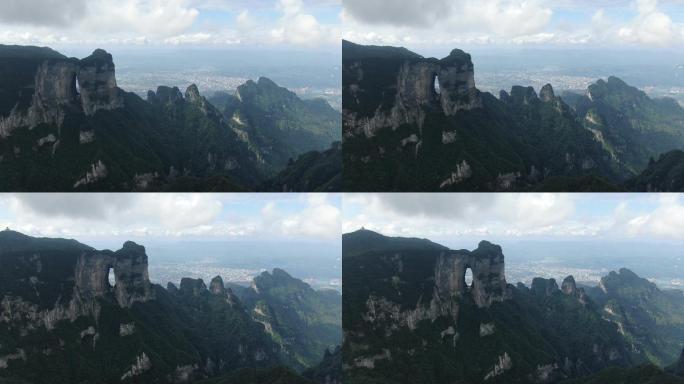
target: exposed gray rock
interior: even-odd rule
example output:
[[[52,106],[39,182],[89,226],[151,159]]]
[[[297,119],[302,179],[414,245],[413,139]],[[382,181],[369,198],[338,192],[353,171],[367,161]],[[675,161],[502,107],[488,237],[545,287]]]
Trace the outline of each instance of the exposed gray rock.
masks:
[[[503,374],[509,370],[513,367],[513,363],[510,357],[506,351],[504,354],[498,357],[498,361],[495,364],[491,371],[486,374],[484,378],[485,381]]]
[[[210,285],[210,291],[214,294],[225,294],[226,292],[223,280],[220,276],[216,276],[211,280]]]
[[[120,324],[119,331],[119,335],[122,337],[129,336],[135,333],[135,323],[128,323],[124,324]]]
[[[482,323],[480,324],[479,333],[480,337],[484,337],[489,336],[495,333],[495,324],[493,323]]]
[[[80,131],[79,136],[79,143],[82,144],[86,144],[95,141],[95,132],[92,130],[88,131]]]
[[[444,298],[449,298],[453,296],[470,296],[479,307],[487,308],[494,302],[500,302],[510,298],[511,294],[505,279],[504,256],[500,247],[483,240],[475,251],[468,253],[454,251],[440,255],[435,266],[435,282],[439,297]],[[465,276],[467,269],[471,269],[473,273],[473,280],[471,286],[466,285]]]
[[[150,359],[144,351],[140,356],[137,356],[135,362],[131,366],[131,368],[122,375],[121,380],[122,381],[133,378],[142,374],[152,368],[152,364]]]
[[[576,283],[574,277],[570,275],[566,277],[563,281],[561,286],[561,290],[567,295],[572,295],[572,296],[576,295],[577,291]]]
[[[462,162],[456,165],[456,169],[453,171],[449,177],[440,183],[440,189],[453,185],[457,184],[471,177],[472,175],[472,170],[470,166],[465,159]]]
[[[91,164],[91,170],[87,171],[84,177],[76,181],[73,186],[74,189],[90,184],[94,183],[107,177],[108,173],[107,167],[105,165],[102,160],[98,160],[97,163]]]
[[[539,98],[540,98],[542,102],[551,102],[555,100],[555,96],[553,88],[551,84],[545,84],[540,91]]]
[[[456,141],[458,137],[458,133],[455,131],[444,131],[446,132],[442,132],[442,143],[445,144],[450,144],[456,142]]]
[[[404,124],[417,124],[422,134],[422,127],[428,112],[440,112],[449,117],[461,111],[483,107],[480,93],[475,86],[473,65],[469,55],[459,50],[453,50],[449,56],[441,60],[416,57],[404,59],[397,68],[395,83],[389,84],[383,92],[389,94],[392,100],[391,105],[378,105],[373,114],[360,116],[345,109],[342,114],[345,128],[345,136],[362,135],[373,137],[379,129],[390,128],[395,129]],[[359,84],[367,75],[364,70],[362,61],[350,64],[350,73],[354,78],[350,80],[349,91],[354,99],[364,91]]]
[[[123,107],[124,103],[123,97],[123,93],[117,86],[115,74],[115,68],[111,54],[101,49],[97,49],[88,57],[79,62],[78,80],[82,106],[84,112],[87,116],[91,116],[100,110],[111,110]]]

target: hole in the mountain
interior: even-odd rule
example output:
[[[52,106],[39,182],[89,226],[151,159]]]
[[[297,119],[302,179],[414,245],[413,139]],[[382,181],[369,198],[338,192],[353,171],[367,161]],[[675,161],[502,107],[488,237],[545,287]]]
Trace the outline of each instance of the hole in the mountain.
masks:
[[[116,283],[116,279],[115,274],[113,268],[109,268],[108,273],[108,279],[109,287],[111,288],[115,287]]]
[[[468,288],[472,288],[473,278],[473,273],[471,268],[467,268],[465,274],[465,281],[466,285]]]
[[[440,94],[439,78],[436,74],[433,78],[433,84],[434,90],[436,94]]]

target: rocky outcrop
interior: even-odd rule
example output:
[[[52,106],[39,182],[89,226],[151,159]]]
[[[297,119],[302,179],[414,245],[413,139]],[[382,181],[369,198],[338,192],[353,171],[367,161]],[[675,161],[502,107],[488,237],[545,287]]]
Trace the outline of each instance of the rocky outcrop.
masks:
[[[220,276],[216,276],[211,280],[210,285],[210,291],[214,294],[225,294],[226,290],[225,289],[224,283],[221,277]]]
[[[115,64],[114,66],[112,55],[101,49],[97,49],[88,57],[79,62],[78,81],[83,111],[87,116],[91,116],[100,110],[110,110],[120,108],[124,105],[122,92],[117,86],[115,74]]]
[[[11,277],[4,276],[5,286],[15,287],[10,291],[0,293],[0,323],[15,324],[24,334],[40,328],[51,330],[61,321],[75,321],[81,316],[91,317],[98,321],[101,307],[98,299],[112,298],[122,308],[130,307],[137,303],[150,301],[155,297],[148,275],[148,263],[144,247],[128,241],[118,252],[92,250],[79,247],[60,248],[65,246],[51,239],[36,239],[28,237],[20,240],[14,240],[14,247],[22,243],[28,244],[18,249],[26,249],[0,259],[0,268],[9,268],[16,271]],[[0,238],[0,248],[13,249],[7,240]],[[115,286],[109,285],[109,271],[113,271],[115,278]],[[18,295],[9,292],[33,292],[31,295]],[[58,259],[53,258],[55,252],[62,252],[62,257]],[[48,300],[53,296],[57,300]]]
[[[146,302],[154,297],[148,273],[148,260],[144,247],[131,242],[126,242],[121,250],[114,253],[103,253],[95,255],[84,254],[79,257],[75,270],[75,278],[76,286],[82,294],[88,297],[102,297],[114,291],[117,302],[122,307],[130,307],[137,302]],[[112,288],[109,282],[109,275],[111,269],[115,277],[115,284]]]
[[[548,279],[537,277],[533,279],[531,286],[531,292],[536,295],[541,296],[550,296],[559,290],[558,286],[555,279],[552,278]]]
[[[180,285],[180,293],[185,295],[198,296],[204,292],[207,291],[207,287],[202,279],[182,278]]]
[[[183,94],[181,92],[178,87],[158,86],[156,93],[152,91],[148,91],[147,97],[147,101],[153,104],[165,105],[179,103],[184,100]]]
[[[485,381],[501,375],[513,367],[512,360],[506,351],[504,354],[498,357],[498,361],[494,366],[491,371],[486,374],[484,378]]]
[[[539,94],[539,97],[542,102],[551,102],[555,100],[555,96],[554,91],[551,84],[547,84],[542,87]]]
[[[455,251],[442,253],[435,264],[435,283],[437,292],[442,299],[454,296],[462,297],[470,296],[479,308],[488,308],[493,302],[502,301],[511,298],[511,293],[506,283],[505,276],[504,256],[500,246],[482,240],[476,250],[471,252]],[[473,280],[470,286],[466,285],[465,274],[468,269],[472,270]]]
[[[444,180],[440,184],[440,189],[442,189],[454,185],[458,184],[472,176],[472,170],[470,166],[466,160],[463,160],[461,163],[457,164],[455,170]]]
[[[513,86],[510,93],[510,97],[505,99],[510,103],[527,105],[540,101],[533,87]]]
[[[74,189],[94,183],[107,177],[108,171],[106,166],[100,159],[95,163],[91,164],[91,168],[86,173],[84,177],[76,181],[73,186]]]
[[[364,135],[371,138],[379,129],[388,128],[395,129],[403,124],[416,124],[421,130],[426,117],[429,113],[439,113],[450,117],[459,112],[483,107],[480,93],[475,86],[474,75],[474,68],[470,55],[456,48],[446,57],[440,60],[432,58],[423,58],[417,55],[402,56],[391,59],[383,58],[393,62],[381,67],[373,65],[375,57],[362,55],[344,64],[348,70],[343,71],[345,90],[350,96],[349,108],[343,108],[345,135]],[[381,104],[374,106],[371,114],[355,110],[352,101],[360,100],[364,93],[383,94]],[[363,51],[364,47],[345,42],[345,49],[352,45]],[[387,73],[388,68],[397,68],[394,73]]]
[[[144,352],[136,358],[135,362],[131,365],[130,369],[123,374],[120,381],[126,381],[124,380],[132,379],[137,376],[138,376],[151,369],[152,367],[151,361],[147,354]]]
[[[44,61],[36,70],[33,84],[27,84],[27,88],[33,92],[30,104],[25,108],[20,107],[21,101],[17,103],[8,116],[0,116],[0,138],[10,136],[14,130],[23,127],[31,129],[43,124],[61,127],[68,112],[80,112],[90,117],[100,110],[110,110],[124,107],[123,92],[116,85],[115,72],[112,56],[103,50],[98,49],[90,56],[82,60],[72,59],[52,59]]]

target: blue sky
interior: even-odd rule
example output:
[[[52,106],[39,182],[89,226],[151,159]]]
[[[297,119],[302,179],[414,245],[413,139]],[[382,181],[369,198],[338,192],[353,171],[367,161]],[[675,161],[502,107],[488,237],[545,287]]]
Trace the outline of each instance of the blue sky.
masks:
[[[641,48],[671,48],[684,46],[684,5],[681,0],[439,0],[378,0],[371,2],[363,0],[345,0],[343,9],[344,37],[355,42],[370,44],[402,45],[416,50],[430,46],[471,46],[475,45],[496,46],[580,47]]]
[[[398,236],[423,237],[447,242],[455,238],[465,238],[475,242],[484,239],[537,240],[565,240],[684,241],[684,195],[679,194],[462,194],[344,194],[342,223],[343,231],[348,232],[364,227],[389,235]]]
[[[0,43],[44,45],[59,47],[74,45],[91,45],[106,46],[115,45],[153,47],[157,46],[264,47],[291,47],[313,49],[339,48],[341,31],[340,24],[341,0],[100,0],[22,0],[4,4],[0,17]]]
[[[82,241],[120,243],[126,240],[140,241],[183,240],[219,241],[238,240],[316,242],[338,241],[341,231],[341,196],[336,194],[194,194],[50,194],[0,194],[0,228],[7,227],[34,236],[75,238]]]

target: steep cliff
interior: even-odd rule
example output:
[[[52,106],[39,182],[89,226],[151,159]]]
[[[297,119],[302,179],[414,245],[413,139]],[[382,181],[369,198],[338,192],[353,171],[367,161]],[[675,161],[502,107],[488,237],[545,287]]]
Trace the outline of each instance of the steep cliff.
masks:
[[[48,59],[42,62],[36,69],[33,83],[24,84],[28,91],[24,97],[32,92],[32,99],[30,105],[23,109],[19,100],[13,107],[8,115],[0,115],[0,137],[9,137],[15,129],[25,127],[34,128],[42,124],[62,126],[67,112],[80,112],[90,117],[99,110],[110,110],[123,107],[124,103],[121,89],[116,86],[115,69],[111,55],[103,50],[98,49],[90,56],[82,60],[72,59]]]
[[[241,191],[261,188],[293,159],[306,152],[324,150],[340,138],[340,114],[322,100],[301,100],[293,93],[266,79],[244,84],[237,93],[243,100],[231,95],[218,109],[203,96],[196,85],[189,86],[183,94],[178,88],[162,86],[148,93],[147,102],[135,94],[125,92],[117,86],[114,61],[111,55],[99,49],[84,59],[69,58],[48,49],[0,46],[0,175],[0,190],[53,191],[184,191]]]
[[[345,189],[353,191],[504,191],[531,189],[555,177],[580,178],[584,176],[597,176],[616,182],[627,176],[626,170],[602,146],[591,131],[582,126],[573,110],[555,95],[551,85],[544,86],[538,95],[532,87],[514,86],[509,93],[502,90],[498,99],[475,88],[474,66],[470,55],[456,48],[444,59],[425,58],[405,50],[392,47],[362,46],[343,41],[343,134]],[[591,183],[600,190],[602,183]]]
[[[168,291],[150,283],[148,276],[148,261],[144,247],[128,241],[119,251],[100,251],[71,240],[35,238],[7,230],[0,233],[0,382],[23,381],[40,384],[86,382],[93,383],[130,382],[163,383],[184,383],[224,374],[240,368],[266,368],[281,364],[279,346],[273,342],[263,325],[253,320],[239,299],[225,288],[220,278],[212,279],[211,292],[201,280],[183,279],[180,290],[170,285]]]
[[[352,382],[405,383],[486,382],[554,383],[564,379],[586,375],[611,366],[626,366],[644,356],[632,353],[615,324],[605,320],[592,301],[577,287],[572,276],[565,278],[561,290],[553,279],[535,279],[530,289],[522,285],[514,287],[506,283],[504,256],[500,247],[483,240],[474,251],[458,250],[426,246],[426,240],[385,237],[369,231],[363,231],[343,236],[343,280],[345,342],[343,348],[345,380]],[[468,269],[472,270],[472,281],[468,283],[465,276]]]

